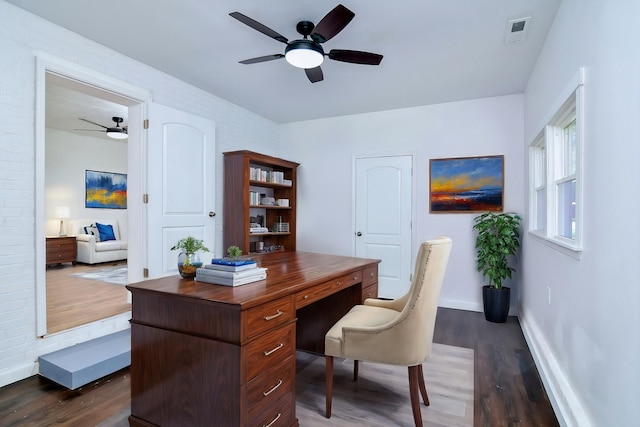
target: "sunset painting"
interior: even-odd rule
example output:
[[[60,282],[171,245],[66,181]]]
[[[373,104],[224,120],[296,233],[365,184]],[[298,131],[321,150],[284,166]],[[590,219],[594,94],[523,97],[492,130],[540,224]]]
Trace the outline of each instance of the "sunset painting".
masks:
[[[102,172],[86,170],[85,177],[85,185],[86,189],[85,204],[85,208],[102,208],[123,209],[127,209],[127,175],[118,173]]]
[[[484,211],[503,211],[504,161],[504,155],[493,156],[435,159],[430,160],[430,212],[461,212]]]

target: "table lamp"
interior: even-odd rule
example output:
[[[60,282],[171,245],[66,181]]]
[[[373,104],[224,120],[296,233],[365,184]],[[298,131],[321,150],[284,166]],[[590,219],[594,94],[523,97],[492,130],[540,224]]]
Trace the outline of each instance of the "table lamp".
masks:
[[[55,209],[55,216],[60,219],[60,223],[59,236],[66,236],[66,234],[64,224],[64,219],[69,217],[70,215],[70,210],[68,206],[60,206]]]

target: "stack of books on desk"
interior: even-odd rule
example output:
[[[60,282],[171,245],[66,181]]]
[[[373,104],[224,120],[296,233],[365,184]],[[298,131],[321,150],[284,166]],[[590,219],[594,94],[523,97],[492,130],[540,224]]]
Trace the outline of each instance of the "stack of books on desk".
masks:
[[[197,269],[195,280],[209,283],[230,286],[237,286],[247,284],[266,279],[266,268],[258,267],[254,260],[242,259],[236,260],[224,258],[214,258],[211,263]]]

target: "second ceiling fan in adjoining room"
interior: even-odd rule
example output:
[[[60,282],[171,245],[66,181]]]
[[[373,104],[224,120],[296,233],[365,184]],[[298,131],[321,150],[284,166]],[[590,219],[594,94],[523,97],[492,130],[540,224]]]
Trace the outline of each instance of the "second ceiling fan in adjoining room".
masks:
[[[120,123],[123,123],[123,118],[114,116],[112,119],[117,125],[113,127],[106,126],[84,118],[79,118],[79,120],[98,126],[103,128],[105,130],[89,129],[74,129],[77,131],[83,131],[106,132],[107,136],[116,139],[125,139],[128,137],[127,128],[126,126],[120,127]]]

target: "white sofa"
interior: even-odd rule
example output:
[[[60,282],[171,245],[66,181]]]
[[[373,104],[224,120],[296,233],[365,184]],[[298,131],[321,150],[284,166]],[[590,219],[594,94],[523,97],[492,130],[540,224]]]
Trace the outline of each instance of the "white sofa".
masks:
[[[93,264],[127,259],[127,252],[128,244],[125,236],[121,235],[121,229],[117,220],[88,219],[86,220],[75,220],[71,221],[72,230],[76,237],[77,247],[77,262],[89,264]],[[100,241],[96,236],[86,233],[85,228],[97,223],[107,225],[111,225],[113,229],[115,240]]]

